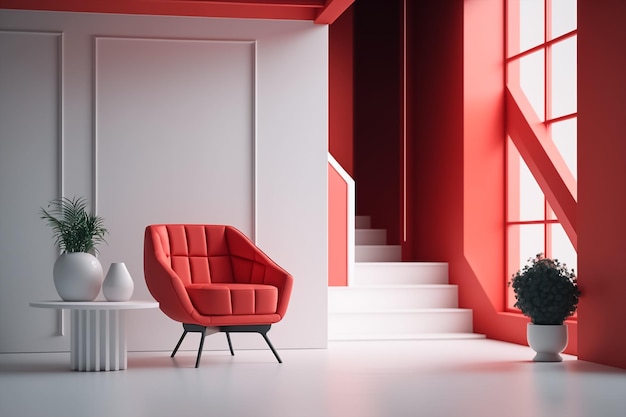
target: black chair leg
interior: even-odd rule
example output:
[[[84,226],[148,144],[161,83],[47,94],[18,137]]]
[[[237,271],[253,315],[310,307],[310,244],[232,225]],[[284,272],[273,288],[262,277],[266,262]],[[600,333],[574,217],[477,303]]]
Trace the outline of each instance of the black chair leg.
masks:
[[[275,349],[267,336],[266,332],[261,332],[261,334],[266,342],[270,348],[275,357],[279,363],[282,363],[282,361],[280,357]]]
[[[226,330],[226,335],[231,356],[234,356],[234,353],[230,336],[230,333],[227,331]]]
[[[181,344],[185,337],[188,332],[189,331],[185,330],[184,331],[176,346],[171,355],[171,358],[173,358],[177,352]]]
[[[196,332],[201,334],[201,338],[197,356],[195,367],[198,368],[200,362],[203,349],[204,342],[206,335],[206,331],[207,327],[193,324],[183,323],[184,331],[175,348],[171,355],[172,359],[174,357],[188,332]]]
[[[267,332],[271,329],[271,324],[266,324],[264,325],[250,325],[228,326],[221,326],[219,331],[226,332],[229,343],[229,347],[231,350],[231,354],[234,355],[234,352],[233,352],[229,333],[252,333],[252,332],[261,334],[264,339],[270,348],[275,357],[279,363],[283,363],[280,357],[267,336]]]
[[[271,329],[271,325],[268,324],[264,325],[252,325],[230,326],[220,326],[218,331],[226,333],[229,349],[232,356],[234,355],[230,333],[259,333],[264,339],[278,362],[282,364],[282,360],[267,335],[267,332]],[[200,363],[205,339],[207,334],[207,327],[194,324],[183,323],[184,331],[171,355],[172,359],[174,357],[188,332],[200,333],[201,337],[195,365],[197,369]]]
[[[200,362],[203,349],[204,342],[206,335],[206,327],[203,327],[200,333],[201,333],[201,338],[196,361],[195,368],[198,368]]]

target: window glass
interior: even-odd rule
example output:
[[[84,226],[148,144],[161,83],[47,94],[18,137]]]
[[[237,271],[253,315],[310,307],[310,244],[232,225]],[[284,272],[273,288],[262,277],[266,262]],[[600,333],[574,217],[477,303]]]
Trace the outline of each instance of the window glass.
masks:
[[[567,166],[576,180],[577,178],[577,119],[573,118],[556,122],[551,125],[552,139],[563,158]]]
[[[577,0],[552,0],[551,5],[552,9],[551,16],[552,33],[550,38],[553,39],[576,29],[577,23]],[[523,2],[526,0],[520,0]]]
[[[522,267],[527,264],[529,258],[533,258],[540,253],[545,253],[545,235],[544,231],[545,229],[543,224],[524,224],[520,226],[520,237],[519,258],[520,264]]]
[[[575,113],[577,108],[577,37],[572,37],[552,45],[551,50],[552,61],[551,86],[552,101],[551,117],[554,118],[570,114]]]
[[[522,158],[520,164],[520,183],[519,187],[520,193],[519,203],[520,207],[520,220],[524,221],[535,220],[543,220],[545,215],[545,199],[542,191]]]
[[[523,51],[543,43],[545,34],[544,23],[544,0],[519,0],[520,46],[520,50]]]
[[[511,279],[514,274],[525,266],[530,258],[534,258],[538,253],[545,253],[545,228],[543,224],[516,224],[508,226],[508,237],[515,237],[515,242],[508,245],[507,282]],[[509,309],[515,309],[514,305],[516,300],[512,288],[508,287],[506,298],[506,307]]]
[[[551,234],[551,257],[559,260],[561,264],[565,264],[569,270],[574,269],[576,272],[577,266],[577,254],[563,228],[560,224],[549,225]]]
[[[520,206],[519,199],[520,195],[519,188],[519,173],[520,171],[519,166],[521,158],[517,149],[508,135],[507,138],[507,189],[507,220],[510,222],[515,222],[520,220]]]
[[[545,120],[544,114],[545,104],[545,87],[544,64],[544,50],[539,51],[520,58],[520,87],[527,97],[540,120]]]

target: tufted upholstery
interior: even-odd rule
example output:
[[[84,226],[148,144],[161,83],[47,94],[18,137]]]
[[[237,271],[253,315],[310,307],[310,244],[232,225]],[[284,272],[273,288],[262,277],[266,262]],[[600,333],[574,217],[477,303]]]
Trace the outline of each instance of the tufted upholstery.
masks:
[[[172,224],[148,225],[145,230],[144,249],[144,271],[147,287],[166,315],[176,321],[186,324],[202,326],[226,326],[269,325],[280,321],[285,315],[291,294],[293,282],[292,276],[275,263],[238,229],[226,225]]]
[[[192,284],[186,287],[193,305],[202,315],[255,315],[272,314],[276,313],[278,294],[278,290],[275,286],[266,285],[244,284]]]

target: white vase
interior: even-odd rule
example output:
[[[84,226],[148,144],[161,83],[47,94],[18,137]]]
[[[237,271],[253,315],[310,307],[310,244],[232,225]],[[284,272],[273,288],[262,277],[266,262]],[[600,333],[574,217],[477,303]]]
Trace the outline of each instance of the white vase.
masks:
[[[527,329],[527,338],[529,345],[536,352],[536,356],[532,360],[539,362],[559,362],[563,360],[560,354],[566,347],[568,343],[568,330],[566,325],[536,325],[528,322]]]
[[[64,253],[56,259],[53,269],[53,277],[56,290],[60,297],[65,301],[93,301],[98,295],[101,289],[103,280],[103,269],[98,259],[89,253],[79,252],[74,253]]]
[[[102,288],[104,297],[109,301],[128,301],[132,296],[134,289],[134,283],[130,274],[127,268],[123,262],[111,263],[111,264],[104,280]]]

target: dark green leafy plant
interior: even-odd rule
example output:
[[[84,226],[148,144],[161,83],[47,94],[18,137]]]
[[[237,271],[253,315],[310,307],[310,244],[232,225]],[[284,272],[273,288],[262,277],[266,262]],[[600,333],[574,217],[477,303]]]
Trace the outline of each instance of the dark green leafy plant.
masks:
[[[55,242],[62,252],[90,252],[97,253],[97,245],[106,241],[104,237],[108,231],[104,226],[104,221],[102,217],[93,215],[87,212],[87,204],[84,198],[76,198],[71,199],[63,197],[49,202],[48,209],[41,208],[41,217],[52,229]]]
[[[513,306],[519,308],[524,315],[528,316],[533,324],[542,325],[560,325],[576,311],[580,295],[575,274],[573,269],[568,270],[565,264],[561,264],[557,259],[544,258],[543,254],[539,254],[534,258],[529,258],[529,263],[514,275],[508,285],[513,288],[517,302]]]

